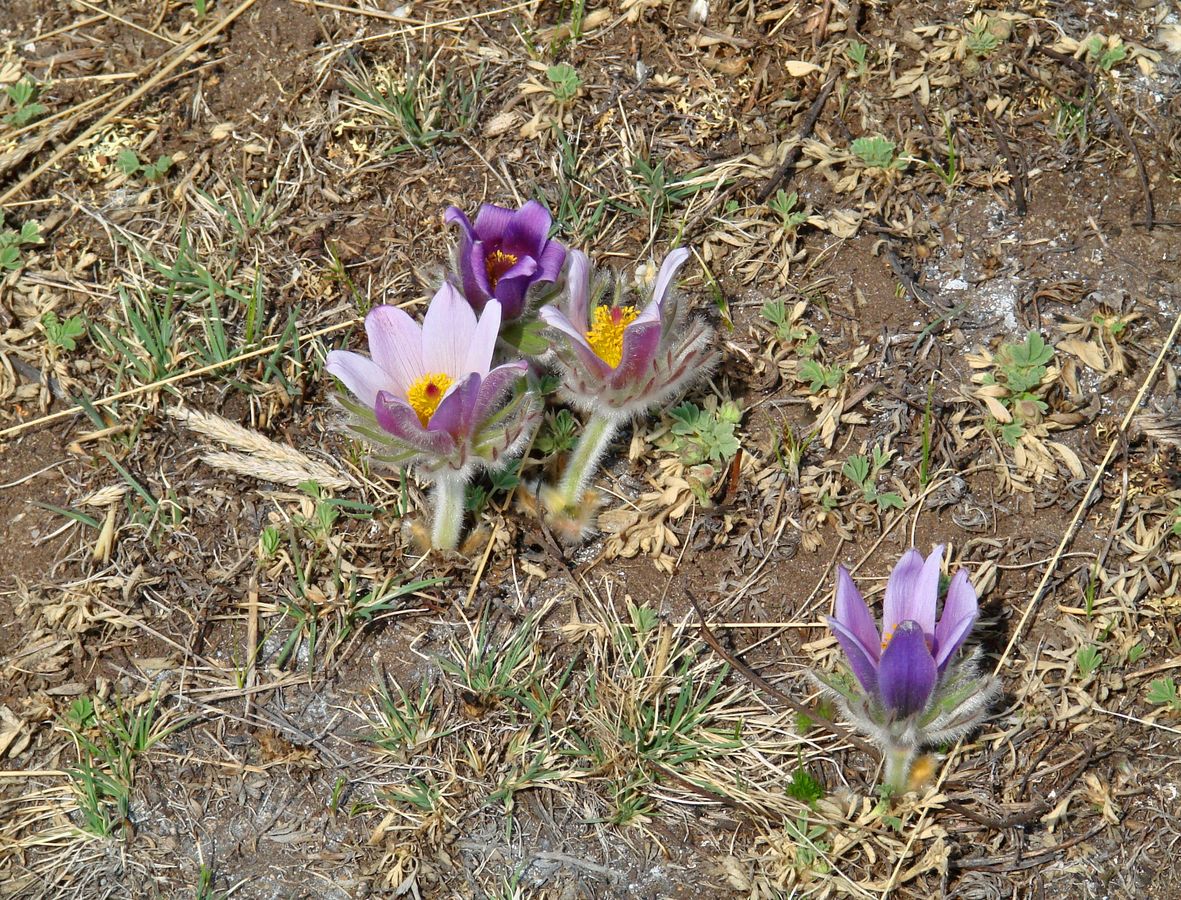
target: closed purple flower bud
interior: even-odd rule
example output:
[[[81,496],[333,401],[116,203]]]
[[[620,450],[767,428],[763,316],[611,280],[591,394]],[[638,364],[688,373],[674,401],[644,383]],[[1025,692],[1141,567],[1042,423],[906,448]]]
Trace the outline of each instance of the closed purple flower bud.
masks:
[[[517,211],[489,204],[481,205],[473,225],[463,211],[453,206],[445,211],[445,221],[459,225],[461,230],[454,260],[455,274],[464,296],[476,312],[481,312],[489,300],[496,299],[502,305],[504,323],[515,321],[527,311],[529,289],[536,284],[556,282],[566,258],[567,250],[561,243],[548,237],[552,219],[545,207],[537,201],[529,201]]]

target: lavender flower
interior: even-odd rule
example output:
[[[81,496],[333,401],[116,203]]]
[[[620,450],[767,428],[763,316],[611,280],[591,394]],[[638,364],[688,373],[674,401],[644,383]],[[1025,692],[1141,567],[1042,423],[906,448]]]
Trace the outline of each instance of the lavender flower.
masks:
[[[539,311],[539,318],[559,334],[551,346],[562,377],[562,389],[570,401],[587,412],[621,421],[656,407],[680,392],[690,381],[702,375],[711,353],[709,345],[712,331],[702,318],[689,319],[677,293],[671,290],[674,277],[691,253],[682,247],[670,253],[659,270],[649,302],[643,307],[619,303],[618,291],[613,304],[601,303],[605,284],[592,284],[589,260],[581,251],[571,251],[564,306],[547,305]]]
[[[567,400],[590,415],[559,485],[545,493],[545,504],[550,514],[577,522],[585,488],[597,464],[619,427],[628,419],[664,403],[709,370],[712,330],[702,318],[690,317],[671,285],[677,272],[691,254],[684,248],[672,251],[661,266],[646,306],[622,303],[618,284],[613,303],[604,303],[605,282],[592,283],[589,259],[580,251],[571,251],[563,306],[546,305],[537,313],[555,334],[550,347],[560,375],[560,390]]]
[[[527,311],[529,290],[533,285],[556,281],[566,258],[566,248],[559,242],[547,239],[553,220],[544,206],[536,201],[528,201],[519,211],[488,204],[480,205],[474,226],[462,210],[452,206],[445,211],[445,222],[460,224],[461,232],[455,258],[455,267],[465,298],[478,313],[490,299],[497,299],[503,307],[503,318],[506,323],[518,319]]]
[[[355,416],[349,430],[374,448],[374,460],[392,466],[416,463],[434,478],[437,496],[432,544],[445,550],[456,547],[463,517],[463,492],[468,479],[481,468],[495,468],[521,449],[539,412],[533,395],[516,387],[528,365],[523,360],[490,367],[502,318],[499,302],[487,303],[479,319],[455,288],[446,283],[433,297],[421,327],[400,308],[384,305],[373,308],[366,318],[365,326],[372,358],[346,350],[329,352],[325,369],[341,380],[356,399],[340,398],[343,405]]]
[[[886,787],[894,792],[903,788],[915,751],[920,747],[959,738],[973,728],[997,691],[995,679],[977,675],[976,657],[952,661],[978,618],[977,596],[964,570],[957,571],[950,581],[938,621],[936,616],[943,548],[938,545],[926,560],[913,548],[905,553],[887,581],[881,632],[846,569],[839,567],[834,617],[827,619],[849,662],[857,684],[820,680],[833,693],[852,722],[882,746],[887,760]]]

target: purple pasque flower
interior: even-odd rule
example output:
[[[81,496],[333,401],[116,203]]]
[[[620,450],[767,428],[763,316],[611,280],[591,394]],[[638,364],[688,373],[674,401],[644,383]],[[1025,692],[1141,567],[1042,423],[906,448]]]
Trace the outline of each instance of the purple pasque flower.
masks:
[[[563,304],[544,306],[538,313],[540,319],[559,334],[550,346],[562,375],[561,388],[571,402],[585,410],[621,420],[649,409],[669,399],[709,369],[712,330],[702,318],[688,316],[673,285],[674,276],[691,254],[686,248],[672,250],[660,268],[649,300],[643,307],[622,303],[618,284],[613,303],[603,302],[605,284],[592,282],[589,258],[581,251],[571,251]]]
[[[851,668],[867,695],[874,697],[899,720],[927,710],[939,681],[956,650],[962,645],[978,616],[977,597],[965,570],[957,571],[950,582],[940,618],[935,621],[943,550],[940,544],[925,560],[913,547],[901,558],[889,577],[886,588],[882,628],[880,633],[866,604],[845,567],[839,567],[834,616],[827,620],[848,658]]]
[[[567,254],[566,248],[559,242],[548,238],[553,219],[547,209],[538,201],[532,200],[516,211],[491,204],[481,204],[473,226],[464,212],[454,206],[448,207],[444,217],[446,222],[460,224],[461,232],[455,258],[455,267],[464,296],[478,313],[490,299],[498,299],[503,309],[503,321],[508,322],[518,319],[528,309],[527,296],[531,285],[557,281]]]
[[[357,417],[350,430],[375,447],[376,460],[394,465],[418,461],[432,471],[450,470],[466,475],[519,449],[537,415],[535,398],[519,389],[506,405],[506,399],[528,367],[523,359],[491,367],[501,322],[501,304],[488,302],[479,318],[453,285],[444,284],[432,299],[421,326],[402,309],[387,305],[375,306],[366,317],[365,325],[371,356],[340,350],[329,352],[325,369],[342,381],[357,401],[340,401]]]

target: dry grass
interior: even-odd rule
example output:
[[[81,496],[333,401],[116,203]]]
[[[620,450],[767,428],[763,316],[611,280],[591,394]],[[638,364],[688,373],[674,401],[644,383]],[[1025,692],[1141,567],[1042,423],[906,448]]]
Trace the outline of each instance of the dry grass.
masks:
[[[656,0],[460,9],[441,1],[399,10],[311,0],[67,6],[30,0],[14,10],[0,60],[0,233],[0,386],[0,496],[8,513],[0,562],[0,896],[419,897],[1176,896],[1177,692],[1181,485],[1177,483],[1178,179],[1178,60],[1164,6],[1104,14],[1082,4],[972,13],[895,4],[712,5],[703,24]],[[478,484],[467,556],[421,556],[412,539],[423,497],[412,473],[379,471],[339,432],[322,361],[329,346],[355,345],[361,316],[379,301],[418,310],[441,276],[451,237],[440,222],[445,204],[517,203],[536,195],[553,210],[561,238],[630,277],[682,240],[697,253],[685,286],[717,323],[722,366],[686,403],[632,428],[598,481],[606,496],[598,538],[567,554],[527,512],[530,487],[559,469],[578,425],[554,404],[515,477]],[[984,597],[978,638],[1006,693],[980,734],[925,756],[905,798],[879,800],[876,756],[828,722],[804,672],[840,664],[824,623],[838,561],[872,587],[905,546],[947,542]]]

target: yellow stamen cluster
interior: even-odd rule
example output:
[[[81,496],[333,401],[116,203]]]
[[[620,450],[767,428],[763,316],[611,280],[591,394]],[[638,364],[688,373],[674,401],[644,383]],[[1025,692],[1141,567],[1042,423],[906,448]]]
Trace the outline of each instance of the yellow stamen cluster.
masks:
[[[883,638],[881,642],[881,650],[885,650],[892,639],[896,628],[887,632],[883,632]]]
[[[491,291],[495,291],[499,278],[517,264],[519,256],[497,249],[487,255],[485,261],[485,266]]]
[[[600,306],[595,308],[590,330],[586,334],[587,340],[594,352],[605,362],[613,368],[617,367],[622,360],[624,331],[638,316],[638,310],[633,306],[612,307]]]
[[[417,415],[423,427],[427,426],[453,380],[448,375],[441,373],[432,373],[421,376],[412,383],[408,390],[408,402]]]

